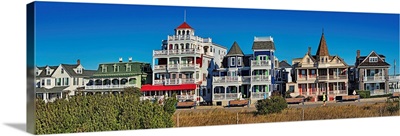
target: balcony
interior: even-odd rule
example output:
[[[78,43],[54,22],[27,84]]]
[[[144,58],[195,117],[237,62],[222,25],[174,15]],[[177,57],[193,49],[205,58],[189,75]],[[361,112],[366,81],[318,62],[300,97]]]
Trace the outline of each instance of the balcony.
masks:
[[[384,79],[385,81],[384,76],[366,76],[362,79],[364,79],[364,82],[371,81],[371,82],[378,81],[384,81]]]
[[[179,101],[193,100],[194,101],[195,100],[195,96],[193,95],[177,95],[178,102]]]
[[[318,80],[328,80],[328,79],[327,75],[320,75],[322,76],[318,76]]]
[[[211,38],[202,38],[197,36],[187,35],[181,35],[179,36],[175,35],[171,35],[173,36],[168,36],[168,41],[173,41],[188,40],[197,41],[203,43],[210,43],[212,42]]]
[[[218,93],[213,95],[213,100],[225,100],[225,94],[223,93]]]
[[[178,78],[174,79],[170,79],[154,80],[153,83],[155,85],[173,85],[188,84],[194,84],[195,82],[195,80],[193,79],[187,79]]]
[[[254,75],[252,76],[251,77],[251,82],[264,82],[271,81],[271,76],[270,75],[266,76],[261,76],[263,75],[258,76]]]
[[[128,87],[136,87],[136,85],[134,84],[130,84],[128,85],[97,85],[85,86],[85,89],[120,89]]]
[[[154,70],[166,70],[166,65],[154,65]]]
[[[267,60],[257,60],[259,61],[255,60],[251,60],[251,67],[254,68],[263,68],[270,69],[271,63],[271,61]]]
[[[196,67],[196,69],[199,68],[200,68],[200,64],[181,64],[180,67],[180,69],[185,70],[195,69]]]
[[[254,99],[263,99],[266,94],[266,92],[251,92],[251,98]]]
[[[337,76],[333,75],[329,75],[329,79],[332,80],[339,80],[348,79],[347,76],[348,75],[341,75]]]
[[[180,66],[178,65],[180,64],[170,64],[172,65],[168,65],[168,70],[178,70]]]
[[[213,100],[234,100],[240,97],[241,94],[239,93],[225,93],[227,94],[223,93],[217,93],[213,94]]]
[[[242,78],[239,76],[226,76],[222,77],[214,77],[213,79],[213,83],[238,83],[240,82]]]
[[[153,56],[160,56],[175,55],[201,55],[200,50],[196,49],[175,49],[171,50],[153,50]]]

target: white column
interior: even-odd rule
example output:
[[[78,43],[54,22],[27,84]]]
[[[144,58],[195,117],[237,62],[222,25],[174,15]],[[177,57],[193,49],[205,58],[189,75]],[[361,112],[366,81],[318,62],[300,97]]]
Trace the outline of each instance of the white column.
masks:
[[[329,77],[330,71],[329,73],[329,68],[327,68],[327,79],[329,82]]]
[[[326,96],[327,101],[329,101],[329,93],[330,95],[329,90],[329,82],[327,82],[326,93],[327,98]],[[328,73],[328,75],[329,75],[329,74]]]
[[[47,93],[43,93],[43,99],[47,104],[48,98],[48,94]]]
[[[154,85],[154,80],[155,80],[155,72],[152,72],[152,85]],[[154,67],[155,67],[155,58],[153,57],[152,61],[153,61],[153,65],[152,66],[153,71],[154,71]],[[129,83],[129,80],[128,80]],[[168,45],[167,45],[168,46]],[[167,48],[168,48],[168,47]]]
[[[224,98],[226,101],[226,98],[227,86],[224,86],[224,92],[225,98]]]

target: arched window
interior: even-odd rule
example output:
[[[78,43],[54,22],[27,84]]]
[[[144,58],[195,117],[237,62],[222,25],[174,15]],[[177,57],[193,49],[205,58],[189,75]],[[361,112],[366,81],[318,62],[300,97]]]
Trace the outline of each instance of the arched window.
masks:
[[[183,35],[185,35],[185,31],[183,29],[182,34]]]
[[[178,49],[178,44],[175,44],[175,45],[174,49]]]
[[[169,50],[170,50],[174,47],[173,46],[171,43],[169,46]]]
[[[178,31],[178,35],[181,35],[181,31]]]
[[[190,31],[188,29],[186,34],[189,35],[190,33]]]
[[[190,47],[189,43],[186,43],[186,49],[189,49],[189,45]]]
[[[184,49],[184,44],[182,43],[180,44],[181,48],[179,49]]]

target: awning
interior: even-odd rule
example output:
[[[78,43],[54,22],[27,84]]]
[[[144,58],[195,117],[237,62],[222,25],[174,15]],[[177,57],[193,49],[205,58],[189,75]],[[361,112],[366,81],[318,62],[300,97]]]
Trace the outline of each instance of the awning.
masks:
[[[185,90],[195,90],[196,88],[196,84],[184,84],[180,85],[142,85],[141,90],[142,92],[149,91],[168,91]]]

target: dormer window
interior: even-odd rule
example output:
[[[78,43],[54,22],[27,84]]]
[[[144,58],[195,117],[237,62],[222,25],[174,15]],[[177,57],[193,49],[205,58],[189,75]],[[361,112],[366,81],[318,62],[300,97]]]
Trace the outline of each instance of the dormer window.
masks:
[[[369,60],[369,62],[378,62],[378,58],[376,57],[370,57]]]
[[[78,68],[77,70],[77,74],[82,74],[82,68]]]
[[[231,66],[235,66],[235,57],[231,57]]]
[[[243,58],[239,57],[237,59],[237,65],[240,66],[241,66],[241,63],[242,59]]]
[[[127,65],[126,67],[126,71],[129,72],[131,71],[131,65]]]
[[[103,65],[102,66],[102,72],[107,72],[107,67]]]
[[[50,69],[48,67],[46,70],[46,75],[50,75]]]

